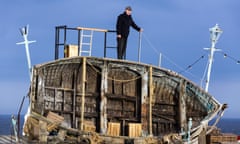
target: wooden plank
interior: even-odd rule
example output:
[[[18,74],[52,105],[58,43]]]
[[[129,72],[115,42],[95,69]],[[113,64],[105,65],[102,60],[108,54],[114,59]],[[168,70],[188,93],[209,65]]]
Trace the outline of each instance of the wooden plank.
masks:
[[[47,129],[47,123],[43,121],[40,120],[39,123],[39,142],[42,143],[46,143],[47,141],[48,134]]]
[[[47,117],[47,119],[51,120],[50,121],[59,123],[63,122],[64,119],[65,118],[53,112],[49,111]]]
[[[57,136],[61,141],[64,141],[66,136],[66,130],[64,130],[60,129]]]
[[[96,31],[103,32],[108,32],[108,30],[104,29],[91,28],[81,27],[77,27],[77,29],[82,30]]]
[[[63,122],[64,118],[65,117],[60,116],[57,114],[50,111],[49,110],[47,117],[47,119],[53,122],[53,123],[48,124],[47,127],[47,131],[50,132],[55,129]]]

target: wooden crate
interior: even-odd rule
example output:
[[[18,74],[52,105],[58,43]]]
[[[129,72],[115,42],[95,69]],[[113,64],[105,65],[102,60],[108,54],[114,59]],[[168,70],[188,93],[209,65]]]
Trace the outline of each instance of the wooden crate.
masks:
[[[114,122],[109,122],[108,125],[107,134],[113,136],[119,136],[120,134],[120,123]]]
[[[223,134],[222,138],[222,142],[237,142],[237,135],[233,134]]]
[[[128,136],[131,137],[140,137],[142,132],[142,127],[141,123],[129,123],[128,126]]]
[[[210,136],[209,137],[209,142],[210,144],[213,143],[218,142],[222,142],[222,136],[220,135],[212,135]]]
[[[40,120],[39,123],[39,142],[42,143],[46,143],[47,141],[48,134],[47,129],[47,123],[43,121]]]
[[[64,117],[61,116],[57,114],[50,111],[49,113],[48,111],[47,119],[51,121],[53,123],[48,123],[47,128],[47,129],[49,132],[55,129],[64,121]]]
[[[223,134],[221,135],[209,135],[207,136],[207,140],[208,142],[207,143],[211,144],[215,143],[219,143],[228,142],[228,143],[233,142],[237,142],[237,135],[231,134]]]
[[[53,122],[59,123],[63,122],[64,119],[65,118],[53,112],[49,111],[47,115],[47,119]]]
[[[84,121],[83,125],[83,129],[84,131],[95,132],[96,131],[96,127],[92,121]]]
[[[64,56],[65,58],[68,57],[78,56],[78,52],[79,54],[78,49],[78,45],[66,45],[64,49]]]

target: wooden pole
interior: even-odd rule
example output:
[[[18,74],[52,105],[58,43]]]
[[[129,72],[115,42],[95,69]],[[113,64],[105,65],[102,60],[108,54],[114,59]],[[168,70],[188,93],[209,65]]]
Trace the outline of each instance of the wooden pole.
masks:
[[[102,69],[101,87],[101,91],[100,108],[100,131],[102,134],[106,134],[107,132],[107,97],[105,95],[108,89],[107,84],[108,86],[108,78],[107,80],[108,74],[108,70],[107,61],[104,61],[104,65]]]
[[[179,103],[178,101],[179,105],[179,114],[180,126],[181,130],[186,131],[187,118],[186,113],[186,101],[185,92],[186,94],[185,89],[186,85],[185,87],[185,82],[184,80],[180,82],[180,86],[179,99]]]
[[[150,66],[149,69],[149,133],[152,137],[152,97],[153,93],[152,78],[152,66]]]
[[[81,111],[81,121],[80,130],[83,130],[84,114],[84,110],[85,98],[85,88],[86,74],[86,57],[83,57],[83,61],[82,76],[82,96]]]

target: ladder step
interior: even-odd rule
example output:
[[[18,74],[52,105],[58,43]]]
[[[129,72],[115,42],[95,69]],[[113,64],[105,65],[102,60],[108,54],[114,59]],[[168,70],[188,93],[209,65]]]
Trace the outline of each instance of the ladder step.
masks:
[[[80,43],[83,45],[91,45],[91,43]]]
[[[90,51],[79,51],[82,53],[90,53]]]
[[[92,37],[92,35],[81,35],[84,37]]]
[[[80,50],[80,54],[79,52],[80,56],[82,53],[88,53],[89,56],[91,56],[92,42],[93,35],[93,31],[89,31],[92,33],[85,33],[84,35],[83,31],[81,31],[81,35]],[[86,49],[86,47],[87,46],[90,48]],[[83,46],[85,46],[84,49],[83,51]]]

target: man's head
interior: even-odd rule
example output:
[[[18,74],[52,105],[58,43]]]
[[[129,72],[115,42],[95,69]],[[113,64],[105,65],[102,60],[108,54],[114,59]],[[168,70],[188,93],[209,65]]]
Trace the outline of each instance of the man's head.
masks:
[[[131,15],[132,11],[132,8],[129,6],[128,5],[125,9],[125,11],[127,15]]]

